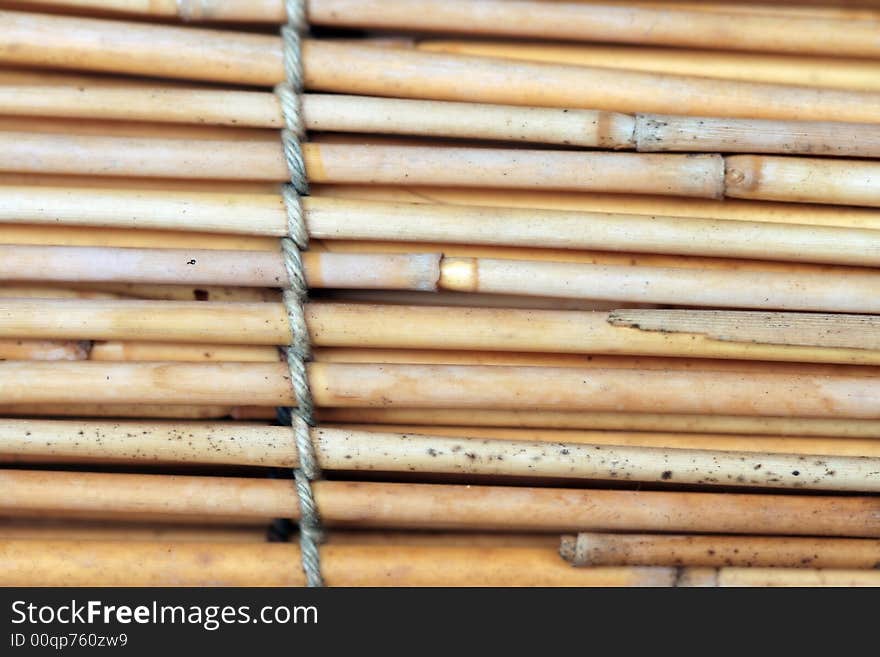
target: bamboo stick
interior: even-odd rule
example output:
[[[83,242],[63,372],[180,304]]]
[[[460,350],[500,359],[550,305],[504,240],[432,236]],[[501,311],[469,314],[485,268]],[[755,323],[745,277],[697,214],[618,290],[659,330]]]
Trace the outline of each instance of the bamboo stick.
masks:
[[[761,330],[737,335],[717,330],[707,335],[706,327],[698,322],[690,329],[683,325],[643,330],[619,312],[620,321],[612,325],[613,314],[602,311],[564,311],[491,308],[455,308],[310,302],[306,307],[306,319],[312,344],[317,347],[342,347],[412,349],[435,349],[575,353],[879,365],[880,359],[873,343],[874,320],[870,317],[784,314],[754,317]],[[134,300],[28,299],[0,299],[0,337],[57,340],[124,340],[277,346],[291,343],[291,329],[284,306],[276,303],[172,302]],[[730,313],[729,324],[746,323],[753,316],[748,313]],[[827,334],[834,328],[845,335]]]
[[[266,528],[258,526],[234,526],[154,524],[89,521],[76,521],[52,519],[28,519],[0,518],[0,539],[65,540],[163,541],[261,543],[266,541]],[[341,537],[339,541],[346,541],[345,537]]]
[[[577,536],[564,536],[560,548],[561,556],[576,566],[606,566],[727,567],[841,569],[874,569],[880,560],[880,544],[877,540],[741,536],[663,535],[582,533]]]
[[[0,575],[0,584],[8,586],[306,586],[302,569],[290,566],[300,562],[299,546],[287,544],[174,543],[170,542],[74,542],[17,540],[0,542],[0,558],[5,566]],[[670,586],[675,577],[674,569],[603,568],[587,570],[571,568],[550,549],[542,547],[459,547],[330,545],[321,548],[321,567],[327,586]]]
[[[318,184],[313,186],[312,192],[323,197],[345,198],[351,200],[430,204],[465,205],[485,207],[514,207],[552,210],[727,219],[756,222],[765,221],[775,223],[854,227],[880,229],[880,213],[874,208],[770,202],[727,198],[723,201],[641,195],[544,192],[517,190],[498,190],[439,187],[396,187],[373,185],[334,185]]]
[[[349,545],[399,545],[501,547],[558,547],[559,537],[553,534],[494,532],[397,531],[334,530],[328,531],[324,544]]]
[[[686,115],[860,122],[877,123],[877,94],[714,80],[691,77],[496,60],[308,40],[302,45],[306,87],[313,91],[331,91],[351,94],[539,106],[591,108],[621,112],[681,113]],[[5,29],[0,42],[0,61],[6,63],[117,72],[262,85],[272,85],[284,79],[281,39],[270,36],[10,12],[0,14]],[[65,39],[45,40],[46,34],[65,34]]]
[[[544,42],[477,40],[458,41],[426,39],[413,42],[410,46],[424,51],[593,67],[740,81],[859,91],[878,91],[877,64],[874,60],[746,52],[733,52],[655,47],[594,44],[564,44]]]
[[[567,443],[709,450],[718,450],[732,452],[758,452],[806,455],[824,455],[880,457],[880,441],[869,439],[798,437],[782,437],[774,435],[640,432],[557,429],[530,429],[489,426],[461,426],[370,424],[342,424],[322,423],[322,427],[361,430],[371,432],[387,432],[454,437],[465,437]]]
[[[505,476],[675,483],[880,493],[879,458],[831,456],[811,457],[787,454],[562,443],[372,432],[342,428],[319,428],[311,431],[318,462],[323,469],[340,470]],[[148,425],[6,420],[0,426],[0,452],[25,457],[106,459],[125,462],[149,461],[295,467],[300,465],[291,430],[284,427],[204,425]]]
[[[117,248],[95,247],[0,245],[0,281],[62,282],[114,282],[187,285],[233,285],[249,287],[289,287],[291,283],[281,252]],[[439,264],[442,256],[432,254],[396,255],[341,254],[309,252],[302,255],[306,283],[311,288],[334,287],[418,290],[433,291],[440,276]]]
[[[447,32],[466,34],[547,38],[561,40],[642,43],[676,46],[871,57],[880,55],[876,42],[873,21],[803,13],[737,12],[734,22],[728,15],[676,7],[624,6],[591,3],[587,6],[571,3],[544,4],[532,1],[456,0],[441,2],[436,0],[309,0],[307,7],[311,24],[378,29]],[[191,0],[176,2],[166,1],[148,9],[148,14],[206,21],[285,22],[285,9],[282,1],[249,3],[237,0],[209,3]],[[95,7],[96,3],[67,2],[76,6]],[[107,10],[106,3],[97,3],[98,8]],[[146,11],[141,3],[134,12]]]
[[[190,362],[273,362],[279,360],[279,353],[276,348],[267,346],[236,345],[207,345],[175,343],[124,342],[113,341],[93,343],[88,356],[91,361],[167,361]]]
[[[68,405],[50,404],[0,404],[0,415],[14,417],[32,418],[36,416],[49,417],[69,417],[126,418],[147,419],[212,420],[228,418],[235,414],[235,408],[230,406],[187,405],[109,404],[96,404],[86,403]],[[260,408],[264,419],[274,419],[275,409]]]
[[[302,146],[308,180],[316,182],[358,182],[540,188],[651,193],[719,198],[723,187],[723,160],[717,155],[694,156],[601,152],[539,151],[475,148],[326,144],[306,143]],[[0,132],[0,170],[107,176],[144,176],[258,180],[284,182],[291,176],[280,141],[251,141],[244,143],[225,140],[196,140]]]
[[[875,266],[880,258],[874,256],[874,243],[880,239],[873,230],[692,218],[506,208],[487,210],[478,206],[452,206],[351,200],[314,196],[302,199],[305,224],[313,239],[381,240],[523,246],[562,249],[600,249],[734,257],[753,257]],[[120,190],[111,192],[81,189],[0,187],[0,222],[74,226],[152,227],[173,230],[211,230],[281,237],[287,233],[287,217],[280,197],[261,194],[164,193]],[[149,246],[176,247],[165,232],[156,234],[156,245],[135,233],[130,244],[125,232],[105,237],[102,230],[100,240],[108,246]],[[4,229],[0,238],[16,244],[26,243],[20,234]],[[181,232],[185,248],[196,248],[200,238]],[[263,242],[245,242],[241,247],[278,249]],[[239,246],[231,237],[215,245]],[[34,233],[34,242],[45,233]],[[72,243],[64,234],[64,245]]]
[[[10,339],[0,339],[0,360],[45,360],[49,361],[60,360],[84,360],[88,358],[90,349],[88,343],[68,341],[63,342],[57,341]]]
[[[880,520],[877,497],[667,492],[415,484],[321,481],[313,484],[316,502],[328,527],[364,527],[544,532],[603,531],[710,533],[761,535],[828,536],[880,538]],[[0,470],[4,493],[0,501],[3,515],[27,516],[64,513],[65,517],[149,517],[156,514],[169,518],[234,521],[239,519],[298,518],[299,506],[291,481],[265,479],[200,476],[139,475]]]
[[[307,367],[314,399],[317,406],[347,407],[457,408],[611,411],[876,419],[880,416],[874,378],[858,377],[703,371],[699,372],[528,367],[312,363]],[[0,362],[0,389],[7,403],[114,403],[235,405],[244,400],[255,406],[288,406],[296,404],[285,363],[188,363]]]
[[[486,427],[503,427],[572,430],[640,431],[694,433],[741,434],[761,436],[793,436],[838,437],[873,439],[880,438],[880,422],[873,420],[782,417],[761,417],[660,413],[621,413],[495,410],[483,409],[475,415],[472,411],[457,409],[349,408],[332,408],[318,408],[317,415],[321,422],[360,423],[399,425],[454,425],[459,428]],[[233,414],[239,419],[257,419],[257,408],[238,408]]]

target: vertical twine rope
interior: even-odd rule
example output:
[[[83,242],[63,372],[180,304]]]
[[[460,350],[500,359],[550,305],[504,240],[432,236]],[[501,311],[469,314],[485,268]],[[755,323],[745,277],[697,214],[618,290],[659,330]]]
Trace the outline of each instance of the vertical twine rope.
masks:
[[[304,310],[308,292],[301,253],[308,249],[308,236],[299,195],[308,195],[308,184],[300,140],[304,133],[299,97],[302,87],[302,65],[300,53],[300,35],[307,27],[304,0],[285,0],[289,23],[282,28],[285,82],[276,86],[275,91],[280,103],[285,124],[282,140],[291,183],[282,188],[288,223],[288,236],[281,240],[284,262],[290,283],[282,296],[291,327],[291,345],[284,350],[297,403],[290,420],[299,454],[300,467],[293,471],[300,508],[300,543],[303,569],[308,587],[324,586],[321,570],[319,546],[323,537],[320,517],[310,482],[321,478],[322,473],[312,444],[311,429],[315,424],[314,409],[306,365],[312,354]]]

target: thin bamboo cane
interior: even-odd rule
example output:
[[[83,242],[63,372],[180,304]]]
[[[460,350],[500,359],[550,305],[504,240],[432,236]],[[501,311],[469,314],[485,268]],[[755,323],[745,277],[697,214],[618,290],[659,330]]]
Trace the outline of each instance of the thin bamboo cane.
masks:
[[[320,406],[354,407],[531,409],[535,410],[672,413],[877,419],[880,415],[876,380],[862,376],[857,377],[704,371],[700,372],[487,366],[385,365],[329,363],[311,363],[307,368],[315,403]],[[246,403],[257,406],[288,406],[296,404],[285,363],[186,363],[0,362],[0,391],[7,403],[118,403],[222,405]]]
[[[64,405],[54,404],[49,405],[35,404],[0,404],[0,416],[29,418],[38,417],[68,417],[81,418],[85,417],[106,418],[134,418],[143,420],[149,418],[175,420],[212,420],[228,418],[237,412],[235,407],[227,406],[187,405],[152,405],[138,404],[130,405],[108,404],[87,404]],[[275,413],[273,409],[260,408],[262,415],[261,419],[273,419]]]
[[[445,184],[475,186],[633,192],[719,198],[723,190],[723,160],[717,155],[690,156],[661,154],[519,150],[473,148],[332,144],[305,143],[302,149],[309,181],[423,184]],[[107,176],[144,176],[258,180],[284,182],[291,176],[280,141],[258,141],[198,140],[0,132],[0,170]]]
[[[590,108],[623,112],[679,113],[688,115],[860,122],[877,123],[877,94],[702,79],[702,78],[496,60],[307,40],[302,44],[306,87],[311,90],[400,97],[541,106]],[[10,12],[1,12],[0,16],[5,28],[0,40],[0,62],[266,85],[284,80],[282,45],[279,37]],[[45,34],[57,35],[46,40]]]
[[[167,361],[190,362],[273,362],[279,360],[279,353],[276,348],[267,346],[237,345],[205,345],[176,343],[124,342],[113,341],[93,343],[87,357],[93,361]]]
[[[859,91],[880,91],[880,82],[877,78],[877,64],[874,60],[777,54],[595,44],[576,45],[541,42],[467,40],[459,41],[428,39],[406,44],[423,51],[604,68],[741,81]],[[32,79],[22,83],[33,83]]]
[[[873,341],[874,323],[873,317],[782,314],[754,315],[762,330],[738,334],[718,330],[707,335],[704,326],[639,329],[637,322],[610,323],[615,315],[604,311],[564,311],[491,308],[455,308],[311,302],[306,306],[306,319],[312,345],[319,347],[470,350],[575,353],[879,365],[880,359]],[[56,299],[0,299],[0,337],[57,340],[123,340],[276,346],[290,344],[291,328],[283,305],[275,303],[253,303]],[[731,325],[747,322],[751,313],[728,313]],[[829,329],[836,329],[830,337],[825,337]]]
[[[870,420],[782,417],[760,417],[686,414],[614,413],[549,411],[483,410],[476,414],[471,411],[458,409],[348,408],[323,408],[317,410],[317,417],[323,423],[340,423],[438,426],[443,425],[454,425],[465,430],[474,427],[502,427],[571,430],[588,430],[697,433],[742,434],[761,436],[794,436],[839,437],[873,439],[880,438],[880,421]],[[243,407],[234,411],[234,416],[240,419],[267,419],[265,412],[253,407]]]
[[[323,469],[338,470],[505,476],[675,483],[880,493],[879,458],[830,456],[810,457],[788,454],[561,443],[372,432],[339,428],[321,428],[311,431],[318,462]],[[0,424],[0,452],[24,457],[105,459],[128,462],[145,460],[287,467],[299,467],[299,459],[289,427],[202,425],[119,425],[42,421],[27,422],[8,420]]]
[[[117,248],[99,247],[0,245],[0,281],[58,282],[113,282],[185,285],[234,285],[248,287],[289,287],[291,283],[281,252]],[[306,284],[312,288],[330,287],[394,289],[434,291],[439,280],[441,256],[432,254],[396,255],[342,254],[310,252],[301,255]]]
[[[880,251],[880,238],[874,230],[693,218],[502,208],[363,201],[314,196],[301,199],[308,233],[315,239],[380,240],[522,246],[562,249],[600,249],[808,261],[875,266],[880,260],[872,251]],[[148,192],[0,186],[0,221],[75,227],[96,226],[137,227],[139,231],[96,231],[94,238],[76,240],[80,235],[75,232],[56,237],[50,232],[52,244],[138,247],[143,246],[198,248],[202,238],[183,231],[200,230],[279,236],[287,234],[287,217],[280,197],[261,194],[229,194]],[[39,243],[46,233],[34,227],[21,233],[4,226],[0,240],[15,244]],[[170,243],[175,234],[155,233],[155,242],[139,232],[145,226],[180,231],[182,244]],[[277,244],[257,240],[240,244],[241,248],[277,250]],[[214,240],[217,247],[240,248],[232,236]]]
[[[605,431],[584,431],[565,429],[525,429],[519,428],[459,426],[374,424],[342,424],[322,423],[322,427],[361,430],[371,432],[388,432],[455,437],[465,437],[584,444],[712,450],[735,452],[758,452],[809,455],[824,455],[880,457],[880,441],[872,439],[793,437],[724,434]]]
[[[299,546],[279,543],[262,545],[219,543],[56,541],[0,540],[0,558],[5,566],[0,575],[0,585],[13,586],[306,586],[303,570],[290,566],[300,561]],[[675,569],[625,568],[573,569],[546,547],[460,547],[329,545],[321,548],[322,573],[328,586],[670,586],[675,576]],[[208,570],[204,566],[206,560],[212,565]]]
[[[543,532],[604,531],[711,533],[762,535],[828,536],[880,538],[880,520],[877,497],[667,492],[420,484],[356,483],[326,480],[313,483],[316,502],[323,520],[330,527],[363,527]],[[55,471],[0,470],[4,493],[0,500],[3,515],[28,516],[63,513],[67,517],[149,517],[156,514],[168,518],[234,521],[240,519],[298,518],[299,507],[294,487],[290,481],[252,478],[78,473]]]
[[[0,339],[0,360],[45,360],[49,361],[60,360],[86,360],[89,356],[89,348],[87,343],[68,341],[64,342],[56,341],[13,339]]]
[[[378,545],[393,546],[400,545],[496,547],[542,547],[557,548],[559,543],[559,535],[552,534],[493,532],[401,531],[336,530],[326,532],[325,544],[348,545]]]
[[[763,12],[736,12],[734,21],[730,15],[668,7],[622,6],[611,4],[544,3],[522,0],[444,0],[310,0],[306,6],[311,24],[365,28],[448,32],[466,34],[547,38],[560,40],[644,43],[676,46],[854,56],[880,56],[875,39],[875,21],[810,14]],[[223,20],[282,22],[286,19],[283,1],[249,3],[238,0],[208,3],[194,0],[176,2],[166,1],[148,10],[151,15],[175,16],[189,20]],[[93,6],[97,3],[73,2],[74,6]],[[97,7],[106,10],[106,3],[98,3]],[[141,3],[135,11],[144,12]]]
[[[723,201],[641,195],[544,192],[517,190],[498,190],[439,187],[396,187],[373,185],[335,185],[317,184],[312,187],[312,192],[323,197],[345,198],[351,200],[409,203],[463,205],[486,207],[508,207],[622,214],[657,215],[740,220],[753,222],[768,221],[775,223],[854,227],[880,229],[880,213],[873,208],[754,201],[727,198]]]
[[[266,528],[258,526],[241,526],[187,525],[123,522],[77,521],[50,519],[30,519],[0,518],[0,539],[59,540],[102,540],[198,542],[228,542],[261,543],[266,541]],[[341,542],[347,540],[344,536],[337,539]],[[541,545],[550,545],[546,542]]]
[[[880,541],[860,539],[801,538],[785,537],[619,534],[618,534],[583,533],[576,536],[563,537],[560,552],[565,559],[577,566],[649,566],[686,567],[728,567],[840,569],[874,569],[880,560]]]

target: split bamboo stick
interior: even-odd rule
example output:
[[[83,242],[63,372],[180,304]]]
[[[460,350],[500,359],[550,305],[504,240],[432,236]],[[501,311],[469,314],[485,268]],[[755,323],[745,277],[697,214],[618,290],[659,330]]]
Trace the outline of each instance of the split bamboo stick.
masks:
[[[576,566],[614,566],[727,567],[841,569],[874,569],[880,561],[880,544],[877,540],[857,539],[739,536],[668,535],[583,533],[576,536],[563,536],[560,552],[562,556]]]
[[[832,17],[814,14],[740,11],[733,16],[678,7],[624,6],[609,4],[545,3],[523,0],[356,0],[310,0],[307,4],[308,17],[311,24],[361,28],[445,32],[475,35],[512,36],[561,40],[659,44],[669,46],[801,53],[840,56],[875,57],[880,55],[875,39],[876,21],[868,19]],[[285,22],[285,8],[282,0],[251,3],[234,0],[218,2],[164,0],[145,9],[142,3],[135,4],[134,12],[200,21]],[[106,3],[71,2],[74,6],[126,11],[126,7],[107,7]]]
[[[468,410],[452,409],[350,408],[329,408],[317,409],[317,416],[321,422],[406,426],[411,425],[433,426],[448,425],[466,429],[477,427],[500,427],[567,430],[587,430],[655,432],[738,434],[761,436],[790,436],[839,437],[869,439],[880,438],[880,422],[873,420],[783,417],[762,417],[661,413],[617,413],[482,409],[476,414]],[[238,419],[267,419],[264,410],[253,407],[243,407],[235,410],[233,414]]]
[[[0,585],[12,586],[306,586],[303,570],[290,566],[300,562],[299,546],[281,543],[263,545],[218,543],[5,540],[0,542]],[[327,586],[670,586],[675,578],[675,569],[627,568],[573,569],[550,549],[543,547],[366,546],[330,545],[321,548],[321,568]]]
[[[602,531],[705,533],[879,538],[880,532],[877,497],[670,492],[421,484],[355,483],[324,480],[312,485],[322,518],[329,527],[547,532]],[[147,518],[155,516],[187,522],[194,516],[202,522],[268,519],[280,517],[298,518],[299,510],[295,489],[290,481],[252,478],[80,473],[54,471],[0,470],[4,494],[0,499],[2,514],[23,517],[50,514],[68,517]]]
[[[670,413],[880,419],[878,383],[874,378],[862,377],[700,371],[615,370],[533,367],[312,363],[307,367],[314,399],[317,406],[346,407],[531,409],[535,410]],[[244,401],[253,406],[290,406],[296,404],[285,363],[118,363],[96,362],[5,362],[0,362],[0,391],[7,403],[114,403],[235,405]]]
[[[528,477],[648,482],[863,492],[880,492],[879,457],[810,456],[789,454],[585,444],[572,442],[554,443],[501,439],[388,433],[342,428],[319,428],[311,431],[317,459],[323,470],[340,470]],[[103,459],[126,462],[150,461],[286,467],[299,467],[299,459],[290,428],[253,425],[174,425],[5,420],[0,425],[0,453],[26,457]]]
[[[680,113],[690,115],[877,123],[878,94],[720,80],[593,68],[498,60],[310,40],[305,40],[302,52],[307,90],[366,95],[556,107],[575,107],[626,112]],[[3,11],[0,15],[5,28],[0,43],[0,63],[68,68],[273,86],[284,79],[281,38],[271,36]],[[64,35],[65,39],[45,39],[45,34]]]
[[[103,247],[0,245],[0,281],[58,282],[113,282],[186,285],[232,285],[248,287],[289,287],[291,283],[281,252],[117,248]],[[307,285],[311,288],[331,287],[393,289],[434,291],[440,276],[440,254],[391,255],[342,254],[308,252],[301,255]]]
[[[319,347],[468,350],[573,353],[879,365],[880,357],[873,339],[875,324],[873,317],[784,313],[774,314],[740,312],[721,313],[728,320],[713,327],[698,321],[702,315],[693,315],[691,324],[663,325],[664,314],[645,330],[638,328],[641,321],[648,325],[651,315],[629,317],[621,312],[532,310],[493,308],[454,308],[313,302],[306,305],[306,320],[312,345]],[[292,330],[283,305],[277,303],[175,302],[115,299],[110,300],[1,298],[0,303],[0,337],[57,340],[123,340],[276,346],[290,344]]]
[[[880,262],[880,233],[868,229],[784,224],[773,222],[511,208],[365,201],[313,196],[301,199],[307,230],[313,239],[459,243],[566,249],[593,249],[805,261],[874,266]],[[182,248],[200,248],[201,238],[188,230],[214,230],[258,236],[284,236],[287,232],[287,218],[281,197],[259,194],[170,193],[0,186],[0,221],[35,225],[23,235],[4,226],[0,239],[14,245],[34,242],[66,245]],[[238,243],[233,236],[215,239],[213,248],[278,249],[270,240]],[[137,227],[139,231],[95,231],[95,238],[77,239],[80,234],[54,236],[59,224],[68,230],[113,226],[122,229]],[[157,232],[153,241],[139,232],[146,227],[179,231],[181,244],[172,243],[175,234]],[[51,242],[41,242],[46,230],[36,225],[50,226]]]

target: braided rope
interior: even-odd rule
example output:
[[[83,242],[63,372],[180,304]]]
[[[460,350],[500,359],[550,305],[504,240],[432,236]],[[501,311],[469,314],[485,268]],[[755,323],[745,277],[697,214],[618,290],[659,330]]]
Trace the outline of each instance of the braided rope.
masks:
[[[291,416],[291,423],[299,455],[300,467],[293,472],[300,509],[300,541],[302,565],[308,587],[324,586],[321,570],[319,546],[323,539],[320,516],[310,482],[321,478],[321,471],[312,440],[311,429],[315,425],[313,400],[308,379],[307,363],[312,353],[305,313],[308,290],[301,252],[308,248],[308,234],[299,195],[308,195],[309,189],[300,140],[304,131],[299,94],[302,90],[303,78],[299,35],[307,28],[304,0],[285,0],[289,23],[282,28],[284,63],[286,81],[276,86],[275,91],[281,106],[285,127],[282,133],[283,148],[290,175],[290,185],[285,185],[282,192],[287,214],[288,236],[280,241],[289,283],[283,297],[292,333],[290,346],[284,349],[297,406]]]

